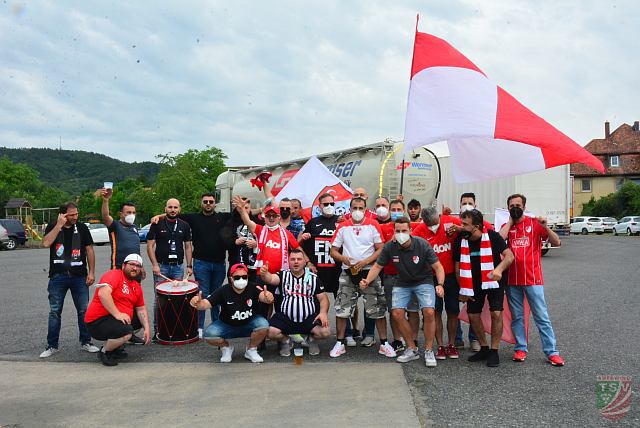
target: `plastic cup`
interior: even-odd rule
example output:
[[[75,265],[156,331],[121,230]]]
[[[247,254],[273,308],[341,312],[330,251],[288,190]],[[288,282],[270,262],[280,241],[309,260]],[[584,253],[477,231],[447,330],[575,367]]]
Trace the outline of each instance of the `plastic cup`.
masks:
[[[294,359],[295,365],[302,365],[303,361],[303,348],[294,348]]]
[[[104,188],[107,189],[113,189],[113,182],[104,182]]]

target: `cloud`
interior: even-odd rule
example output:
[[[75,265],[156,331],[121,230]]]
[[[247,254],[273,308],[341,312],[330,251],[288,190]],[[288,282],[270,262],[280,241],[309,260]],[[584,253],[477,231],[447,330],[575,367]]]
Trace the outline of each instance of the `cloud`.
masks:
[[[306,2],[192,1],[172,3],[146,1],[112,4],[95,1],[66,4],[59,2],[28,3],[16,13],[16,1],[9,0],[0,6],[0,83],[0,144],[12,147],[57,147],[61,138],[64,148],[96,151],[125,160],[154,160],[156,154],[217,145],[229,155],[229,164],[264,164],[402,137],[416,12],[421,12],[420,29],[445,38],[475,62],[492,80],[581,144],[602,135],[602,121],[611,119],[613,127],[637,119],[636,71],[640,68],[635,44],[640,32],[628,11],[635,9],[634,1],[555,2],[500,1],[364,2],[314,1]]]

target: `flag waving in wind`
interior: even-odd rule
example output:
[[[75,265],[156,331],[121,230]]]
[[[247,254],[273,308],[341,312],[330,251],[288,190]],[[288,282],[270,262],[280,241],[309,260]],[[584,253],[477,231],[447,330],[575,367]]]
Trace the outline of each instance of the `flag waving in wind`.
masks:
[[[588,165],[603,173],[604,168],[601,162],[574,141],[528,109],[503,89],[494,83],[470,60],[444,40],[429,34],[416,31],[405,128],[405,151],[441,141],[447,141],[452,160],[456,182],[470,182],[525,173],[571,163],[578,162]]]

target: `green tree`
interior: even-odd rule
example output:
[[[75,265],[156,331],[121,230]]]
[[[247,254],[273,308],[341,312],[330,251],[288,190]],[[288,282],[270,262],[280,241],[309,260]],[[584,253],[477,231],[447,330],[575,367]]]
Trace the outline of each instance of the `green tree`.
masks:
[[[152,188],[151,205],[157,212],[161,212],[167,199],[176,198],[180,200],[183,212],[191,212],[200,210],[200,197],[202,193],[215,191],[216,177],[226,169],[224,161],[227,157],[220,148],[208,147],[204,150],[190,149],[185,153],[173,156],[166,154],[156,156],[160,161],[160,171]]]
[[[621,188],[617,192],[607,195],[596,200],[592,197],[589,202],[584,205],[582,211],[582,215],[588,216],[611,217],[619,218],[640,213],[640,186],[631,181],[626,181]]]

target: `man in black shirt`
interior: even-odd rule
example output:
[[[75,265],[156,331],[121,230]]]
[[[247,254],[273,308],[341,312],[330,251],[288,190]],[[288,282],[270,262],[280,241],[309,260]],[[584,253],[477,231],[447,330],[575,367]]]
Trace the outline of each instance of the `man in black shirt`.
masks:
[[[165,208],[166,216],[150,227],[147,237],[147,252],[153,267],[154,282],[155,286],[167,278],[178,280],[192,276],[192,236],[189,224],[178,218],[180,211],[180,202],[173,198],[167,201]],[[154,299],[154,338],[157,331],[157,299]],[[185,258],[187,263],[186,276],[183,262]]]
[[[489,367],[497,367],[499,363],[498,349],[503,329],[502,314],[503,308],[504,292],[507,276],[503,274],[514,260],[513,254],[499,233],[484,226],[484,220],[480,211],[474,209],[461,213],[462,230],[454,243],[452,251],[455,264],[456,275],[460,286],[460,300],[467,303],[467,311],[471,325],[477,334],[481,347],[480,351],[469,357],[469,362],[486,360]],[[487,344],[481,315],[485,300],[488,300],[491,317],[491,349]],[[486,268],[487,264],[494,269]]]
[[[204,299],[201,292],[191,300],[190,305],[202,312],[219,304],[221,309],[219,317],[208,326],[204,334],[204,338],[210,345],[221,347],[222,355],[220,361],[224,363],[231,362],[234,349],[226,339],[242,337],[250,337],[244,357],[255,363],[263,362],[262,358],[257,351],[257,347],[266,337],[269,327],[269,322],[262,316],[257,313],[257,305],[259,301],[268,304],[273,303],[273,294],[255,285],[248,285],[248,270],[246,266],[241,264],[231,266],[229,282]]]
[[[92,238],[88,228],[84,223],[78,223],[78,209],[74,203],[70,202],[60,207],[57,222],[48,224],[42,243],[43,247],[50,249],[50,262],[48,292],[50,308],[48,323],[47,348],[40,354],[40,358],[46,358],[58,352],[62,310],[67,291],[71,291],[74,304],[77,312],[80,341],[83,350],[90,352],[99,352],[98,348],[91,343],[91,336],[84,323],[84,317],[88,306],[89,296],[88,288],[95,282],[95,257]]]
[[[201,196],[201,213],[194,213],[180,214],[179,218],[187,222],[191,228],[193,240],[193,272],[200,289],[205,296],[210,295],[221,286],[226,274],[225,265],[226,253],[228,245],[222,233],[231,217],[231,213],[219,213],[215,211],[216,204],[215,197],[212,193],[206,193]],[[199,312],[199,335],[201,339],[205,320],[206,312]],[[215,321],[218,316],[219,308],[213,306],[210,312],[211,320]],[[151,223],[157,223],[163,215],[153,217]]]
[[[112,189],[106,189],[104,188],[100,190],[103,199],[102,203],[101,214],[103,223],[108,227],[111,247],[111,260],[110,258],[111,269],[120,269],[124,261],[124,258],[130,254],[136,254],[140,255],[140,240],[137,229],[135,225],[136,211],[135,203],[127,202],[123,203],[120,207],[119,214],[119,220],[116,222],[110,214],[109,207],[109,201],[112,196]],[[143,268],[139,281],[143,280],[146,276]]]

